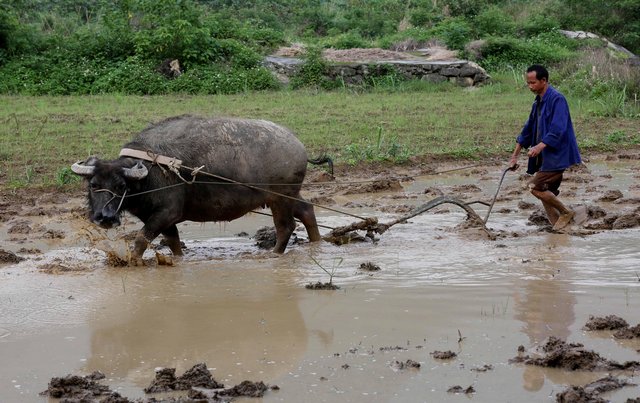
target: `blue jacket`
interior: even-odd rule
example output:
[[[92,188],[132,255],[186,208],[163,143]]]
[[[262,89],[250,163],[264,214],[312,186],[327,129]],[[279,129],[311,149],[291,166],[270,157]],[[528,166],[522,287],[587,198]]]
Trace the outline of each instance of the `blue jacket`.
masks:
[[[528,148],[542,142],[547,145],[541,153],[542,159],[541,171],[557,171],[564,170],[572,165],[581,163],[581,159],[570,115],[568,104],[564,96],[550,85],[541,99],[537,96],[528,119],[516,141],[524,148]],[[536,109],[540,101],[540,138],[536,141]]]

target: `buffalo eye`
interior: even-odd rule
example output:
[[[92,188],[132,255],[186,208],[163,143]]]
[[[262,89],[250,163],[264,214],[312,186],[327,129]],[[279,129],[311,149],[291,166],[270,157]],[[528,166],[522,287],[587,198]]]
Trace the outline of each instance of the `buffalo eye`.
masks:
[[[91,190],[94,191],[98,190],[101,187],[96,183],[91,182],[89,185]]]

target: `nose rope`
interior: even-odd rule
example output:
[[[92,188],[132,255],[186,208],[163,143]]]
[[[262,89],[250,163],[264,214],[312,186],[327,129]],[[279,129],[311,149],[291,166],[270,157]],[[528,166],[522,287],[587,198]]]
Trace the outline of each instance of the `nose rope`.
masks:
[[[107,192],[113,195],[112,196],[107,202],[106,202],[101,210],[104,217],[105,213],[105,209],[115,198],[119,197],[121,198],[117,208],[115,214],[118,214],[122,206],[122,205],[127,193],[127,190],[124,191],[123,195],[119,195],[116,193],[108,189],[100,189],[93,191],[94,193],[103,192]]]

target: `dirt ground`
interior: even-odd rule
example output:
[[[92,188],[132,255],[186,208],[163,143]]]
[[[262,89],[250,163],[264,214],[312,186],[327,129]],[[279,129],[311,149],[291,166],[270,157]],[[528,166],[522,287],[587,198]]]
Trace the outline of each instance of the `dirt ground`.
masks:
[[[527,177],[522,170],[511,174],[498,193],[495,207],[486,225],[469,225],[469,217],[463,217],[457,225],[441,228],[432,243],[453,234],[464,242],[486,242],[495,250],[514,248],[511,243],[524,239],[546,239],[547,235],[584,242],[608,232],[619,234],[640,229],[640,150],[629,150],[605,155],[585,156],[586,164],[567,171],[559,196],[578,213],[567,230],[554,233],[539,203],[527,192]],[[87,220],[83,191],[63,192],[30,189],[3,193],[0,199],[0,271],[31,261],[38,275],[64,279],[70,276],[93,276],[97,270],[137,270],[126,266],[126,250],[115,250]],[[415,160],[405,166],[338,167],[333,178],[320,168],[309,171],[303,195],[309,200],[320,205],[351,212],[366,211],[380,215],[379,222],[391,222],[392,218],[406,216],[429,200],[446,196],[468,203],[491,203],[503,166],[502,162],[446,161],[431,162]],[[513,353],[509,363],[485,362],[471,367],[473,374],[492,373],[501,365],[537,368],[541,367],[563,372],[611,372],[611,376],[585,382],[576,380],[561,390],[555,389],[554,395],[557,402],[602,401],[602,394],[620,389],[635,390],[634,373],[640,370],[637,347],[631,360],[615,360],[567,339],[567,334],[557,334],[541,340],[534,347],[518,349],[516,343],[510,348]],[[195,365],[177,377],[175,368],[156,368],[155,373],[141,373],[145,393],[190,392],[156,401],[227,401],[237,398],[277,396],[279,388],[256,372],[254,381],[244,381],[229,389],[214,379],[206,364]],[[46,395],[71,401],[132,402],[119,391],[104,385],[104,375],[97,373],[85,376],[59,373],[48,382],[40,380]],[[372,348],[365,344],[325,359],[342,359],[344,363],[335,367],[355,385],[359,379],[350,368],[366,369],[359,360],[383,354],[396,354],[385,366],[398,373],[425,372],[424,362],[411,356],[423,348],[408,342],[406,346]],[[581,324],[587,337],[591,334],[637,345],[640,340],[640,319],[635,312],[609,312],[599,315],[595,313]],[[349,284],[337,286],[338,280],[325,282],[342,261],[315,263],[323,269],[322,275],[304,279],[308,293],[345,293],[354,291]],[[265,262],[265,257],[254,253],[274,241],[267,228],[255,227],[252,233],[237,233],[238,238],[251,238],[254,251],[238,252],[231,260],[255,259],[257,264]],[[95,253],[107,253],[100,264],[90,267],[63,254],[53,260],[43,258],[50,250],[74,247],[79,244]],[[432,344],[426,354],[439,366],[454,366],[466,355]],[[365,231],[353,231],[347,244],[360,242],[368,248],[403,227],[400,221],[389,233],[366,236]],[[377,276],[388,270],[384,263],[367,260],[355,267],[356,278]],[[447,394],[482,394],[480,384],[442,385]],[[156,255],[146,258],[149,268],[159,268],[165,256],[171,258],[158,238],[153,244]],[[457,205],[443,204],[419,216],[442,217],[463,212]],[[117,239],[131,239],[139,225],[133,218],[118,232]],[[210,261],[229,252],[222,247],[211,249],[202,261]],[[304,247],[304,231],[296,231],[300,234],[288,248],[294,252]],[[525,226],[498,225],[523,215],[527,217]],[[534,264],[545,257],[533,256],[517,260],[520,265]],[[459,329],[453,340],[463,344],[470,330]],[[469,204],[481,218],[485,218],[486,204]],[[409,234],[406,242],[419,244],[422,234]],[[346,225],[358,220],[347,216],[331,226]],[[626,175],[618,176],[602,168],[610,165]],[[197,258],[198,244],[189,243],[188,250]],[[318,376],[320,384],[331,381],[331,375]],[[331,246],[330,255],[350,246]],[[172,270],[179,272],[181,263],[171,260]],[[433,180],[451,174],[456,176],[434,184]],[[637,268],[637,252],[627,265]],[[220,330],[232,332],[233,324],[226,323]],[[322,207],[317,207],[319,224],[323,223]],[[0,320],[0,345],[2,341],[2,328],[10,326]],[[330,337],[319,332],[319,338]]]

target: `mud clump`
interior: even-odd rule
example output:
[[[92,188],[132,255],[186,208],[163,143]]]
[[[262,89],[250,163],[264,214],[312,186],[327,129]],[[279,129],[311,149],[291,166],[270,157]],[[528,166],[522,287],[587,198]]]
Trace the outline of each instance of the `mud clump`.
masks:
[[[511,363],[523,363],[527,365],[531,365],[563,369],[571,371],[579,370],[592,371],[624,369],[640,369],[640,362],[634,361],[628,361],[622,364],[614,361],[610,361],[601,357],[598,353],[585,349],[583,344],[577,343],[568,343],[556,337],[551,336],[541,349],[545,354],[543,357],[535,358],[528,356],[519,356],[509,361]]]
[[[306,285],[305,286],[306,289],[315,290],[336,290],[340,288],[340,287],[330,282],[323,283],[319,281],[315,283],[310,283]]]
[[[532,225],[541,226],[546,226],[550,225],[549,221],[546,215],[546,213],[539,209],[533,211],[528,218],[528,223]]]
[[[615,330],[629,327],[628,323],[623,319],[615,315],[609,315],[605,317],[598,317],[590,316],[589,321],[585,324],[584,328],[591,331],[602,330]]]
[[[271,227],[263,227],[258,229],[254,236],[257,246],[262,249],[271,249],[275,247],[276,241],[276,235],[275,228]]]
[[[400,191],[403,189],[400,183],[397,179],[380,179],[363,185],[353,186],[344,192],[345,195],[354,194],[360,194],[381,192],[388,191]]]
[[[437,350],[431,353],[430,353],[433,357],[434,358],[444,360],[448,360],[457,357],[457,354],[449,350],[450,351],[437,351]]]
[[[618,190],[608,190],[600,197],[595,201],[606,202],[611,202],[619,199],[623,197],[622,191]]]
[[[359,270],[363,271],[372,272],[379,271],[381,270],[380,266],[370,262],[368,262],[360,264],[359,269]]]
[[[23,260],[25,259],[16,255],[12,252],[1,249],[0,250],[0,264],[11,263],[17,263]]]
[[[629,386],[636,386],[634,383],[630,383],[626,380],[613,377],[609,375],[609,376],[602,378],[590,383],[583,387],[579,386],[572,386],[560,393],[556,394],[556,401],[559,403],[580,403],[605,402],[609,401],[599,397],[599,394]]]
[[[32,232],[32,228],[31,227],[28,223],[27,221],[21,221],[8,228],[7,233],[10,234],[28,234]]]
[[[471,394],[476,392],[472,385],[466,388],[465,388],[459,385],[457,385],[450,387],[447,391],[448,393],[461,394]]]
[[[530,202],[523,201],[519,201],[521,202],[518,202],[518,208],[521,210],[530,210],[534,208],[535,208],[535,204]]]
[[[629,339],[640,338],[640,324],[633,327],[629,327],[627,328],[621,329],[614,333],[614,338],[621,339]]]
[[[259,248],[264,249],[273,249],[277,243],[276,231],[274,227],[263,227],[257,230],[253,238],[256,240],[256,244]],[[288,245],[296,244],[301,242],[297,237],[296,233],[292,233]]]
[[[108,386],[102,385],[95,381],[105,378],[104,374],[97,371],[87,376],[68,375],[64,377],[55,377],[50,380],[47,390],[40,393],[40,395],[60,399],[73,399],[70,401],[84,401],[91,402],[99,396],[106,396],[112,393]]]
[[[494,369],[493,365],[489,364],[485,364],[483,365],[484,366],[471,368],[471,371],[476,372],[486,372]]]
[[[258,398],[263,397],[265,393],[269,388],[263,381],[254,382],[246,380],[237,385],[228,389],[226,389],[217,393],[218,396],[237,397],[251,397]]]
[[[129,263],[128,260],[123,258],[118,254],[114,251],[110,250],[106,252],[106,264],[111,267],[121,267],[128,266]]]
[[[413,360],[407,358],[406,362],[397,361],[397,360],[393,361],[390,365],[391,368],[395,370],[416,369],[420,369],[421,365],[421,364]]]
[[[634,228],[640,226],[640,221],[636,215],[636,214],[631,213],[629,214],[624,214],[620,216],[614,221],[612,225],[612,229],[623,229]]]
[[[605,317],[595,317],[591,316],[584,329],[589,330],[616,330],[613,336],[618,339],[629,339],[640,338],[640,324],[633,327],[630,327],[626,320],[615,315],[610,315]]]
[[[175,372],[175,368],[163,368],[158,370],[154,379],[148,387],[144,389],[144,393],[152,393],[189,390],[193,387],[200,387],[210,389],[217,389],[225,387],[214,379],[204,363],[200,363],[195,365],[181,376],[176,379]]]

